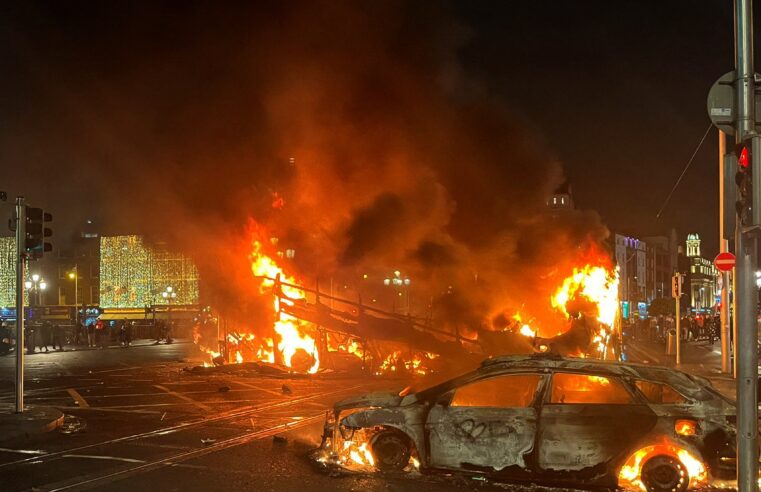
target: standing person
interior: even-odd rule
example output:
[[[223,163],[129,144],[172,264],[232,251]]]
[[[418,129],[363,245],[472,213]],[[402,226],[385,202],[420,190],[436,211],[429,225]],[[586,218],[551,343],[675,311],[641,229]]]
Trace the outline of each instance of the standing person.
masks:
[[[162,320],[158,320],[155,325],[155,333],[156,337],[155,344],[159,344],[163,334],[164,328],[164,321]]]
[[[106,344],[105,328],[104,323],[102,319],[98,318],[95,324],[95,344],[101,348],[103,348]]]
[[[57,324],[51,324],[51,342],[54,350],[64,351],[63,344],[64,334],[63,332],[64,328]]]
[[[95,346],[95,323],[93,322],[89,323],[88,325],[86,321],[85,321],[87,333],[87,338],[88,348],[94,348]]]
[[[133,329],[136,322],[133,320],[126,325],[125,330],[125,345],[129,347],[131,344],[133,332]]]
[[[43,349],[47,354],[48,350],[48,346],[51,342],[51,335],[52,327],[51,323],[45,319],[39,328],[39,332],[36,338],[37,345],[41,353]]]
[[[127,328],[129,323],[127,319],[128,318],[124,318],[120,324],[119,329],[119,345],[126,347],[127,345]]]

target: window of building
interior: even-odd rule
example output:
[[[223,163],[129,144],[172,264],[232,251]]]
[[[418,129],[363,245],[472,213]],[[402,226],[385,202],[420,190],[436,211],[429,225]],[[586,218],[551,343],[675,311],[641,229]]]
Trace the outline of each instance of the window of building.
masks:
[[[641,391],[649,403],[658,404],[685,404],[689,403],[688,400],[667,384],[657,383],[647,381],[637,380],[635,383],[636,387]]]
[[[631,403],[631,396],[622,384],[616,379],[600,376],[565,373],[555,373],[552,379],[550,403],[557,404],[626,404]]]
[[[533,374],[517,374],[495,377],[474,382],[457,389],[451,402],[451,406],[462,407],[488,407],[505,408],[528,407],[533,401],[541,376]]]

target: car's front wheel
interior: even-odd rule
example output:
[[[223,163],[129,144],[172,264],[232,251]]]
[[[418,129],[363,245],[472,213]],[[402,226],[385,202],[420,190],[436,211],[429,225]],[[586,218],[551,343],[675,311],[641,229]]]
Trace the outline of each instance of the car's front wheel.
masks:
[[[399,431],[391,430],[383,430],[378,433],[372,438],[371,445],[376,467],[381,471],[399,471],[405,468],[409,462],[412,450],[410,441],[408,437]]]
[[[678,458],[665,455],[659,455],[651,458],[643,465],[640,479],[648,492],[682,492],[686,491],[689,485],[689,476],[685,467]]]

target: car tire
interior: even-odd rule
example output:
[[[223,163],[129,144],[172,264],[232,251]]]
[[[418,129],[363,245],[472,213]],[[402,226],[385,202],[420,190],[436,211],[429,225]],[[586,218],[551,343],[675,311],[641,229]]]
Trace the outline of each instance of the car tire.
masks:
[[[410,440],[406,435],[399,431],[393,430],[384,430],[372,436],[371,447],[375,460],[375,464],[378,469],[385,472],[399,471],[405,468],[409,462],[412,450]]]
[[[658,455],[651,458],[642,466],[641,481],[648,492],[682,492],[686,491],[689,485],[689,475],[685,467],[678,458],[672,456],[662,455]]]

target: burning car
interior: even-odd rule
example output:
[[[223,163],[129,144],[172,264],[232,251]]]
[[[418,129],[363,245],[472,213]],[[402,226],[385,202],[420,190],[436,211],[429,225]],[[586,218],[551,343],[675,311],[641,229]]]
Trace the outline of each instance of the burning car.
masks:
[[[720,480],[735,478],[735,407],[703,379],[664,367],[551,356],[499,356],[485,361],[476,370],[421,391],[386,394],[371,394],[337,403],[326,422],[321,459],[347,468],[360,467],[384,471],[405,469],[412,461],[423,472],[445,470],[484,475],[500,480],[528,481],[535,483],[599,487],[633,487],[651,491],[682,491]]]

